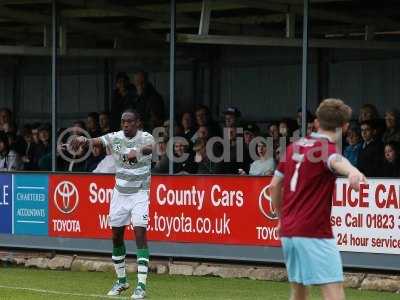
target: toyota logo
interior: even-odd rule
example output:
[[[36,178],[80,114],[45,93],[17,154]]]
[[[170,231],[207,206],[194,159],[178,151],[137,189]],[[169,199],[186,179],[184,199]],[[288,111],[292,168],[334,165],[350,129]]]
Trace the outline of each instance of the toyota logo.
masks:
[[[66,214],[72,213],[76,208],[78,206],[79,200],[79,196],[78,191],[75,185],[72,183],[68,181],[63,181],[59,183],[55,189],[54,196],[54,202],[58,210],[63,213]]]
[[[278,217],[274,206],[273,205],[269,190],[270,186],[269,184],[268,186],[264,187],[260,193],[259,198],[259,208],[261,213],[267,218],[271,220],[275,220],[279,218]]]

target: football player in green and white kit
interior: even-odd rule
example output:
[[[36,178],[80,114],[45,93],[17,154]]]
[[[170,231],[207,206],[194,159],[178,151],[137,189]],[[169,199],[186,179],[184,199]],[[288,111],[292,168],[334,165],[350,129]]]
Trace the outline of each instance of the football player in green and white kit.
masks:
[[[137,285],[132,295],[132,299],[144,299],[146,292],[146,282],[148,270],[149,258],[149,252],[147,244],[146,231],[148,222],[149,202],[149,189],[151,173],[151,168],[152,152],[154,145],[154,139],[151,134],[138,129],[138,113],[131,110],[126,110],[122,115],[121,120],[122,130],[104,135],[98,138],[88,139],[85,137],[77,137],[71,141],[70,145],[74,150],[89,143],[99,144],[109,148],[112,152],[116,166],[116,181],[110,205],[109,214],[109,221],[112,228],[113,249],[112,254],[112,258],[118,279],[113,285],[107,295],[113,296],[118,295],[129,288],[129,284],[127,280],[125,259],[126,251],[124,243],[124,234],[126,226],[132,224],[135,232],[137,249],[138,279]]]

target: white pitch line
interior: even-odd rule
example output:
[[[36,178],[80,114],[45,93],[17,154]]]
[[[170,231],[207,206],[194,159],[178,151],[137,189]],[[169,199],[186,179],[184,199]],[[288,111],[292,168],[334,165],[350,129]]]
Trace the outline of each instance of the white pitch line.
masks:
[[[38,293],[50,294],[59,295],[72,296],[83,297],[87,297],[105,299],[131,299],[128,297],[114,296],[110,296],[93,294],[73,293],[64,292],[56,291],[41,289],[28,288],[11,286],[0,285],[0,290],[1,288],[5,289],[20,290],[33,292]]]

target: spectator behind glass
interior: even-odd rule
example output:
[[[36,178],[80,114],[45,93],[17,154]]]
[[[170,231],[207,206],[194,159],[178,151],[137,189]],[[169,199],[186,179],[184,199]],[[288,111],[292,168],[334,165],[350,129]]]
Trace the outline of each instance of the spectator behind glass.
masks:
[[[50,124],[43,124],[38,128],[39,133],[38,134],[39,138],[38,153],[37,152],[39,170],[44,171],[50,171],[51,169],[51,143],[50,136],[51,128]]]
[[[86,161],[86,170],[87,172],[91,172],[96,169],[99,163],[104,159],[106,155],[105,154],[104,149],[102,146],[95,144],[92,149],[92,153]]]
[[[371,121],[376,120],[379,118],[379,114],[377,108],[372,104],[364,104],[360,109],[359,113],[359,117],[358,119],[360,124],[366,121]]]
[[[163,98],[149,81],[148,79],[148,75],[145,71],[141,70],[134,74],[133,83],[136,90],[135,101],[135,105],[134,109],[142,116],[144,127],[144,129],[151,132],[154,128],[162,126],[164,120],[165,114],[165,110]]]
[[[32,130],[30,125],[25,125],[22,131],[22,136],[23,140],[21,144],[22,148],[21,149],[22,151],[21,160],[23,164],[23,170],[32,171],[37,170],[38,167],[36,158],[34,157],[36,150],[37,144],[34,143],[33,140]]]
[[[359,117],[359,122],[360,124],[366,121],[370,121],[374,123],[375,129],[375,138],[381,140],[385,129],[385,125],[382,119],[380,119],[379,113],[377,107],[372,104],[365,104],[360,108]]]
[[[99,121],[99,116],[97,112],[92,112],[88,114],[86,121],[86,128],[91,138],[95,138],[99,136],[100,136]]]
[[[363,140],[361,149],[358,158],[358,167],[360,171],[368,177],[376,177],[380,175],[379,171],[381,167],[382,161],[383,146],[380,140],[376,138],[377,131],[377,127],[375,122],[371,121],[364,121],[361,125],[361,135]]]
[[[389,177],[396,178],[400,177],[400,173],[399,152],[399,144],[394,142],[390,142],[386,144],[385,143],[384,152],[384,161],[382,167],[382,172],[381,176],[384,177]]]
[[[165,137],[160,137],[156,143],[156,162],[153,167],[152,172],[152,173],[159,174],[164,174],[168,173],[168,168],[169,168],[168,164],[167,149],[167,145],[168,139]]]
[[[238,131],[236,127],[231,127],[229,128],[224,128],[224,135],[228,133],[230,148],[222,150],[229,150],[227,157],[228,161],[224,160],[221,167],[222,174],[238,174],[243,171],[248,173],[249,171],[251,160],[248,148],[246,146],[243,141],[243,137],[238,135]]]
[[[174,156],[173,169],[173,173],[178,175],[193,174],[197,172],[197,166],[194,162],[193,154],[189,153],[189,148],[186,144],[185,139],[181,136],[175,136],[174,139]],[[169,159],[166,154],[161,156],[160,160],[153,169],[153,173],[163,174],[167,174],[169,171]],[[165,149],[161,151],[166,151]]]
[[[11,132],[16,133],[16,126],[14,123],[12,116],[12,111],[7,108],[1,108],[0,111],[0,131],[2,131],[6,133]]]
[[[104,111],[99,114],[99,121],[100,135],[103,135],[111,132],[110,125],[110,116],[108,112],[107,112]]]
[[[6,171],[21,170],[22,165],[21,164],[20,160],[16,152],[10,149],[9,144],[9,140],[7,136],[4,132],[0,132],[0,170],[2,171]]]
[[[384,143],[388,143],[392,141],[399,143],[400,143],[400,121],[399,117],[400,115],[398,110],[394,109],[391,110],[386,112],[385,117],[386,130],[385,131],[383,135],[383,141]]]
[[[233,107],[228,107],[224,112],[224,127],[228,128],[233,127],[238,127],[241,115],[240,111],[237,108]]]
[[[195,133],[194,125],[194,121],[192,113],[188,112],[183,112],[180,119],[180,124],[182,128],[183,132],[183,135],[189,142]]]
[[[258,176],[266,176],[273,175],[275,168],[275,161],[271,150],[269,154],[268,152],[267,145],[265,142],[261,141],[257,143],[257,149],[256,147],[257,154],[259,157],[259,159],[254,161],[250,166],[249,175]],[[246,174],[242,169],[240,173],[240,174],[244,175]]]
[[[122,112],[129,108],[134,109],[136,108],[135,103],[135,94],[133,85],[130,84],[130,80],[127,74],[123,72],[121,72],[116,75],[115,89],[114,89],[111,103],[110,124],[112,131],[119,131],[121,128],[121,118]]]
[[[348,146],[344,149],[344,157],[345,157],[349,160],[352,165],[357,166],[358,164],[358,159],[360,152],[362,148],[362,145],[361,140],[362,142],[360,127],[356,124],[355,124],[349,128],[347,132],[346,138]]]
[[[37,145],[39,144],[39,128],[41,125],[41,124],[37,122],[33,124],[32,125],[32,142]]]
[[[259,130],[258,126],[254,123],[245,123],[243,127],[243,136],[245,145],[248,147],[253,139],[259,134]]]
[[[279,125],[278,124],[274,122],[275,123],[271,123],[268,128],[268,134],[271,138],[272,136],[273,144],[273,153],[275,153],[279,152],[280,140],[279,127]]]
[[[207,106],[201,105],[199,105],[196,110],[195,112],[195,116],[196,124],[197,128],[204,127],[204,126],[208,128],[209,133],[209,137],[218,136],[220,135],[220,129],[218,125],[212,120],[212,117],[210,112]],[[197,132],[193,135],[192,140],[192,142],[196,142],[195,141],[198,137],[198,132]]]
[[[203,138],[198,138],[195,143],[193,147],[193,149],[195,152],[194,162],[195,162],[197,169],[197,174],[218,174],[220,173],[221,165],[220,163],[214,162],[210,160],[207,154],[207,140]]]

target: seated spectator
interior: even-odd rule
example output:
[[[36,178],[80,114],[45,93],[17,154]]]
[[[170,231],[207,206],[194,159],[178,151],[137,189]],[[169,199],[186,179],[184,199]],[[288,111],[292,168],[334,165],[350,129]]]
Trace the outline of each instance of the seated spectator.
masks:
[[[31,128],[32,134],[32,142],[37,145],[38,145],[40,141],[39,140],[39,128],[41,125],[41,124],[37,122],[32,124],[32,130]]]
[[[400,176],[400,167],[399,148],[399,144],[394,142],[390,142],[386,144],[385,143],[384,152],[384,161],[382,167],[382,171],[381,176],[384,177],[395,178],[399,178]]]
[[[383,141],[384,143],[388,143],[392,141],[399,143],[400,143],[400,112],[395,109],[388,111],[385,115],[385,119],[386,129],[383,135]]]
[[[228,130],[229,144],[229,149],[221,149],[224,151],[229,151],[227,156],[223,155],[225,159],[221,165],[221,169],[220,171],[224,174],[239,174],[239,170],[244,170],[247,174],[249,171],[251,160],[248,147],[243,143],[243,139],[237,135],[237,128],[233,127],[228,128],[224,128]],[[225,130],[224,133],[225,136]]]
[[[315,116],[313,115],[312,114],[311,119],[307,120],[307,131],[306,135],[309,136],[314,132],[317,132],[317,130],[315,126]]]
[[[296,121],[297,125],[297,129],[293,131],[293,136],[297,138],[301,136],[302,117],[302,110],[300,107],[297,112]],[[310,123],[310,122],[314,121],[315,118],[309,110],[307,108],[306,113],[306,124]]]
[[[365,104],[360,108],[358,120],[360,124],[366,121],[373,121],[378,119],[379,117],[378,109],[372,104]]]
[[[210,160],[207,154],[207,140],[203,138],[198,138],[195,143],[192,149],[196,152],[195,153],[194,161],[197,167],[197,174],[219,174],[220,172],[221,164]]]
[[[217,123],[214,122],[212,118],[211,114],[207,106],[201,105],[199,106],[198,106],[196,110],[195,115],[196,124],[197,128],[203,127],[207,127],[209,132],[209,137],[216,136],[220,136],[221,131]],[[196,131],[192,138],[192,142],[195,142],[198,137],[198,132]]]
[[[271,123],[268,128],[268,134],[271,138],[272,136],[273,146],[273,153],[277,153],[278,149],[280,145],[280,139],[279,128],[278,124],[274,122],[275,123]]]
[[[107,155],[101,160],[97,166],[92,172],[95,173],[110,173],[115,174],[116,172],[116,170],[115,161],[111,151],[107,148],[106,149],[106,153]]]
[[[358,164],[358,157],[362,148],[361,138],[361,134],[360,129],[358,125],[354,125],[348,129],[346,138],[348,145],[344,150],[344,157],[345,157],[349,160],[352,165],[357,166]]]
[[[4,132],[0,132],[0,170],[4,171],[8,171],[21,170],[22,165],[21,164],[19,157],[15,151],[10,149],[9,145],[9,141],[7,136]]]
[[[16,133],[17,131],[16,125],[14,122],[11,110],[7,108],[1,108],[0,111],[0,131],[2,131],[6,133],[11,132]]]
[[[252,140],[259,134],[259,130],[258,126],[254,123],[245,123],[243,127],[243,137],[245,145],[249,146]]]
[[[156,144],[156,148],[155,159],[156,161],[153,167],[152,172],[152,173],[159,174],[164,174],[168,173],[168,168],[169,163],[167,153],[167,145],[168,139],[165,137],[161,137],[157,140]]]
[[[165,110],[163,98],[149,81],[147,72],[142,70],[134,73],[133,83],[136,90],[135,99],[135,105],[134,109],[142,116],[144,125],[144,129],[151,132],[154,128],[162,126],[164,120],[165,114]]]
[[[197,166],[194,162],[194,155],[190,152],[189,145],[187,145],[184,141],[186,140],[182,137],[176,137],[176,140],[174,144],[174,152],[175,160],[173,166],[173,168],[174,174],[178,174],[182,175],[189,174],[195,174],[197,171]],[[184,159],[185,155],[188,158]]]
[[[227,128],[234,127],[238,127],[240,122],[241,113],[240,112],[237,108],[233,107],[228,107],[224,112],[224,127]]]
[[[170,123],[170,122],[171,121],[167,120],[163,122],[163,127],[162,136],[169,137]],[[175,122],[174,123],[174,128],[173,133],[174,131],[174,136],[182,136],[183,134],[183,129],[179,123]],[[161,127],[156,127],[159,128]]]
[[[39,144],[38,144],[36,156],[38,161],[39,170],[44,171],[50,171],[51,169],[51,145],[50,134],[51,128],[50,124],[43,124],[38,128]]]
[[[80,120],[77,120],[73,122],[72,126],[80,129],[86,130],[86,125],[84,121]],[[82,134],[82,132],[77,130],[73,130],[71,133],[73,134],[80,135]]]
[[[368,177],[376,177],[380,175],[379,171],[381,167],[382,161],[383,146],[381,142],[376,137],[377,132],[377,128],[375,122],[371,121],[364,121],[361,125],[361,135],[363,140],[362,147],[359,154],[357,163],[359,170],[363,173]]]
[[[196,131],[195,132],[193,116],[190,112],[183,112],[180,119],[180,124],[183,130],[183,135],[186,139],[186,140],[190,141]]]
[[[276,167],[274,158],[271,150],[268,154],[267,143],[261,141],[257,143],[257,154],[259,157],[259,159],[254,161],[250,166],[249,175],[258,176],[266,176],[273,175],[275,168]],[[238,174],[244,175],[246,174],[244,170],[240,170]]]
[[[86,164],[85,168],[87,172],[91,172],[96,169],[98,165],[105,157],[106,156],[103,147],[99,145],[93,145],[92,152],[92,153],[89,157],[85,162]]]
[[[97,112],[92,112],[88,114],[86,121],[86,128],[91,138],[95,138],[99,136],[100,136],[99,120],[99,116]]]
[[[184,138],[179,136],[174,138],[174,151],[173,173],[179,175],[190,174],[194,174],[197,170],[197,166],[194,162],[193,154],[189,153],[189,149],[185,142]],[[167,154],[164,154],[161,158],[159,163],[153,168],[153,173],[166,174],[169,172],[169,158]]]
[[[104,111],[99,114],[99,123],[100,135],[104,135],[111,132],[110,123],[110,116],[108,112],[107,112]]]
[[[366,121],[370,121],[374,123],[375,123],[376,132],[375,137],[377,139],[381,140],[385,129],[385,125],[382,119],[380,118],[378,110],[375,105],[371,104],[365,104],[360,108],[359,117],[359,122],[360,124]]]
[[[9,141],[9,144],[10,150],[15,150],[13,151],[17,152],[16,146],[17,138],[16,134],[13,132],[7,132],[6,134]]]
[[[37,170],[38,166],[37,165],[37,161],[34,156],[36,151],[37,145],[33,141],[32,129],[29,125],[25,125],[23,129],[22,134],[23,139],[23,143],[21,144],[22,148],[22,155],[21,160],[23,164],[23,170],[27,170],[32,171]]]

